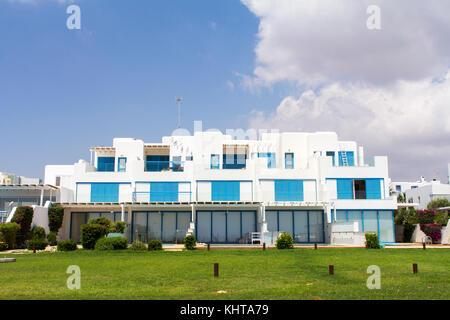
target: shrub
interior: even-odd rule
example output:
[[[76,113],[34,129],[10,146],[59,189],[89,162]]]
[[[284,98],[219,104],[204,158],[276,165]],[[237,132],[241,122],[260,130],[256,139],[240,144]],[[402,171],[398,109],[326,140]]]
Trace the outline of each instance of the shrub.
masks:
[[[143,250],[143,251],[147,250],[147,248],[146,244],[138,240],[135,240],[131,246],[130,245],[130,250],[134,250],[138,251]]]
[[[16,236],[20,228],[18,224],[13,222],[9,222],[11,223],[0,224],[0,234],[2,234],[2,241],[6,242],[8,245],[8,249],[13,249],[15,246],[16,240]]]
[[[447,226],[449,217],[448,216],[448,212],[446,211],[439,211],[435,216],[434,223],[439,224],[443,226]]]
[[[430,210],[434,210],[439,208],[448,207],[450,206],[450,200],[449,200],[445,198],[438,198],[431,201],[427,204],[427,209]]]
[[[31,234],[31,239],[45,239],[46,237],[45,229],[42,227],[36,226],[32,229]]]
[[[53,246],[57,245],[57,233],[55,232],[49,232],[49,235],[48,233],[47,239],[50,245]]]
[[[96,244],[97,240],[105,236],[109,231],[110,230],[103,225],[87,223],[89,224],[82,225],[81,228],[81,242],[83,246],[84,249],[94,249]]]
[[[60,207],[50,207],[48,211],[49,225],[49,230],[56,233],[58,232],[62,225],[64,216],[64,209]]]
[[[148,243],[148,251],[155,251],[162,250],[162,242],[159,240],[150,240]]]
[[[401,208],[397,210],[394,218],[395,225],[396,225],[417,224],[418,222],[417,210],[412,207],[408,207],[410,208]]]
[[[439,243],[441,239],[441,230],[442,226],[440,224],[436,224],[432,223],[434,224],[426,224],[420,225],[421,230],[428,236],[431,238],[433,243]]]
[[[114,224],[112,232],[123,234],[125,231],[126,223],[122,221],[116,221]]]
[[[0,251],[3,251],[8,249],[8,244],[6,242],[0,241]]]
[[[111,232],[112,226],[112,221],[107,218],[103,217],[98,217],[100,218],[95,218],[90,220],[88,223],[89,224],[96,224],[105,226],[107,228],[108,232]]]
[[[110,237],[108,238],[101,238],[96,242],[95,247],[96,250],[118,250],[127,249],[128,245],[128,241],[126,238],[122,237]]]
[[[185,237],[184,241],[184,245],[187,250],[194,250],[196,245],[196,240],[195,235],[189,235]]]
[[[276,245],[277,249],[292,249],[293,247],[293,243],[294,243],[292,235],[288,233],[282,233],[278,239],[276,241]]]
[[[434,223],[435,213],[435,211],[433,210],[420,210],[417,215],[418,219],[418,223],[422,225],[423,224],[430,224]]]
[[[404,224],[403,241],[408,243],[412,241],[411,240],[413,234],[416,227],[416,225],[410,224]]]
[[[36,238],[34,238],[28,241],[28,243],[27,248],[30,250],[35,250],[33,249],[40,250],[45,250],[46,246],[47,248],[48,243],[46,239]]]
[[[75,241],[71,239],[66,239],[68,240],[63,240],[57,243],[57,250],[60,251],[73,251],[77,250],[77,245]]]
[[[371,249],[380,249],[380,243],[379,245],[378,235],[374,233],[367,233],[366,235],[365,233],[366,244],[366,248]]]
[[[29,240],[31,234],[30,230],[34,212],[32,207],[24,207],[20,206],[22,207],[17,207],[16,211],[11,221],[16,223],[20,226],[16,236],[16,246],[19,248],[24,248],[26,240]]]

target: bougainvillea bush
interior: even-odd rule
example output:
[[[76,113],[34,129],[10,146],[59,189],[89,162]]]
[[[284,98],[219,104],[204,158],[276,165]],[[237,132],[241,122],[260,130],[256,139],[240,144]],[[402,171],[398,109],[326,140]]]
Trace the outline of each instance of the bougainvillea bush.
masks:
[[[441,239],[441,231],[442,225],[433,223],[431,224],[424,224],[420,225],[421,230],[428,236],[431,238],[433,243],[439,243]]]

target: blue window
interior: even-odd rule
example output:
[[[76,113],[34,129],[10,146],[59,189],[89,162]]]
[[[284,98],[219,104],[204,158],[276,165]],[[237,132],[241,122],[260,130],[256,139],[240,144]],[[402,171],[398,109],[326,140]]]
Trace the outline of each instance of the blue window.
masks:
[[[97,171],[104,172],[114,172],[115,161],[115,157],[98,157],[97,162]]]
[[[288,169],[293,169],[294,167],[294,154],[292,153],[286,153],[285,156],[285,168]]]
[[[258,153],[258,158],[268,158],[267,167],[270,168],[276,168],[276,154],[274,153]]]
[[[186,161],[193,161],[193,156],[186,156]]]
[[[179,193],[178,182],[150,182],[150,202],[178,202],[178,195]]]
[[[170,162],[169,159],[169,155],[147,155],[146,160],[145,167],[145,171],[150,172],[159,172],[164,170],[168,170]]]
[[[275,201],[303,201],[304,198],[303,193],[303,180],[275,180]]]
[[[246,154],[223,154],[223,169],[244,169],[246,166]]]
[[[119,184],[117,183],[95,183],[91,184],[91,202],[119,202]]]
[[[121,158],[118,158],[118,172],[125,172],[126,170],[126,166],[127,158],[123,157],[119,157]]]
[[[240,201],[240,181],[211,181],[211,201]]]
[[[381,192],[381,179],[366,179],[366,199],[382,199]]]
[[[218,154],[212,154],[211,157],[211,169],[220,169],[220,165],[219,156]]]
[[[353,199],[353,184],[352,179],[337,179],[337,198],[340,199]]]
[[[340,151],[339,154],[339,166],[353,166],[355,165],[354,160],[354,152],[346,151]]]

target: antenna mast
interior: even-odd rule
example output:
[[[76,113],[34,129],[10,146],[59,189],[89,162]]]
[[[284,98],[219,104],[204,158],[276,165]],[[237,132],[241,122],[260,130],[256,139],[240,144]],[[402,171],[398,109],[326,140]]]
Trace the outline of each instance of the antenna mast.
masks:
[[[181,105],[183,101],[183,98],[175,98],[175,100],[178,105],[178,124],[177,128],[180,128],[181,126]]]

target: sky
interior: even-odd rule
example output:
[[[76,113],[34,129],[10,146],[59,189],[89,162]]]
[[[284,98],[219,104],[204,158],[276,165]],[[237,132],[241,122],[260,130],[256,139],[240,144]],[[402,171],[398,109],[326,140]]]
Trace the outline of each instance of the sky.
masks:
[[[46,164],[71,164],[81,159],[89,160],[89,147],[111,145],[113,137],[136,137],[148,142],[159,142],[162,136],[170,135],[177,125],[176,96],[183,97],[182,126],[192,132],[194,120],[202,120],[203,128],[232,129],[265,128],[286,131],[336,131],[341,140],[353,140],[364,146],[366,156],[389,155],[390,176],[393,180],[416,181],[420,176],[447,180],[447,164],[450,160],[450,18],[450,2],[443,0],[344,0],[189,0],[126,0],[0,0],[0,114],[2,120],[0,170],[30,177],[43,177]],[[66,22],[70,15],[65,10],[72,4],[79,6],[81,13],[81,29],[67,29]],[[373,4],[379,8],[379,28],[369,29],[366,22],[373,14],[366,9]]]

